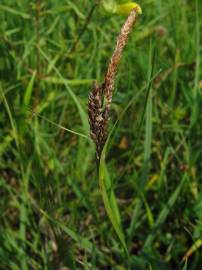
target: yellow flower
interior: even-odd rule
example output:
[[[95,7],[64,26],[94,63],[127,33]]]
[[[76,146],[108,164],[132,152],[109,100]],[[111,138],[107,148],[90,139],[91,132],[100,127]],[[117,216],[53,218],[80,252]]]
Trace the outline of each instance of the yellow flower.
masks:
[[[121,4],[117,4],[115,0],[103,0],[102,2],[102,6],[107,13],[116,14],[128,15],[132,9],[136,9],[138,13],[138,14],[142,14],[142,11],[141,6],[134,2],[132,2]]]
[[[137,9],[138,14],[142,14],[142,10],[140,6],[141,5],[136,4],[138,3],[132,2],[131,3],[127,3],[121,4],[116,5],[116,9],[115,13],[120,14],[129,14],[132,9]]]

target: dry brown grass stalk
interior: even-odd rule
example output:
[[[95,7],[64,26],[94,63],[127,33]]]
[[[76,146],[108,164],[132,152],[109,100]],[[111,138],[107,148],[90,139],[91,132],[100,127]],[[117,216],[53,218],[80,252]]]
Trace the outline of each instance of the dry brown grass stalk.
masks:
[[[100,86],[95,82],[93,83],[91,91],[89,95],[88,108],[89,121],[91,133],[91,136],[96,145],[97,161],[99,162],[102,150],[107,138],[107,130],[109,118],[110,108],[112,100],[115,78],[118,67],[121,57],[123,50],[127,43],[129,35],[136,20],[137,19],[138,11],[137,9],[133,9],[130,13],[122,27],[117,40],[115,49],[110,61],[105,78],[104,83]]]

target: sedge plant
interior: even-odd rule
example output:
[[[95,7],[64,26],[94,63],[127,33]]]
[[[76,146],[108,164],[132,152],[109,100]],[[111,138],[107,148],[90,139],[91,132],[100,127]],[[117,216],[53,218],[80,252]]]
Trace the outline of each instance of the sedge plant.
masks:
[[[113,226],[126,253],[128,254],[126,245],[118,216],[114,213],[113,208],[118,209],[115,198],[114,194],[112,194],[112,198],[108,196],[106,186],[106,175],[105,156],[105,152],[107,144],[108,132],[108,127],[110,112],[116,74],[120,61],[122,54],[134,25],[137,20],[138,16],[142,12],[140,6],[135,3],[131,4],[127,8],[127,4],[123,4],[124,12],[130,7],[131,9],[128,16],[123,25],[118,36],[115,48],[112,57],[111,57],[105,77],[104,82],[100,85],[95,81],[92,86],[89,96],[88,107],[88,112],[90,128],[90,133],[91,137],[95,144],[96,148],[96,161],[99,174],[99,183],[106,211]]]

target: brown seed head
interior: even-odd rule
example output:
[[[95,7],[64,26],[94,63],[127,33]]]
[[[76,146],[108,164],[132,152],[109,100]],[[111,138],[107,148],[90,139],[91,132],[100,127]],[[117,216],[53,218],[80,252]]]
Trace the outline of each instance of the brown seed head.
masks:
[[[89,95],[88,108],[89,121],[91,133],[91,136],[96,145],[97,159],[99,161],[101,153],[107,137],[107,130],[109,118],[110,108],[111,105],[114,86],[115,77],[121,57],[123,50],[127,43],[129,35],[136,20],[138,13],[136,9],[133,9],[130,13],[122,27],[117,40],[115,49],[110,61],[105,78],[104,82],[101,87],[94,81],[91,91]],[[105,99],[105,104],[103,104],[104,102]]]

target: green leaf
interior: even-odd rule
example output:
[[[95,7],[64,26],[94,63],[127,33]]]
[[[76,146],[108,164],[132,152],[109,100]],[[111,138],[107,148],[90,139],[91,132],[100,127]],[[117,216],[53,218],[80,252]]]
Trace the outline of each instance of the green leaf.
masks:
[[[51,84],[61,85],[65,83],[72,86],[84,85],[88,84],[86,85],[91,85],[93,81],[93,79],[62,79],[55,77],[48,77],[50,78],[45,78],[44,81]]]
[[[182,188],[184,184],[187,179],[187,175],[185,174],[182,179],[180,183],[176,189],[171,195],[168,201],[163,208],[159,214],[154,224],[153,228],[151,232],[146,239],[143,249],[150,247],[155,239],[156,233],[155,233],[158,227],[159,228],[165,221],[169,214],[171,209],[172,209],[178,198]]]
[[[106,168],[105,159],[106,151],[109,139],[109,137],[108,136],[108,140],[105,145],[101,155],[99,167],[99,183],[102,196],[105,208],[109,218],[118,237],[126,253],[127,254],[128,254],[128,250],[126,245],[123,232],[116,214],[111,205],[110,200],[108,196],[105,182],[106,176]]]
[[[25,106],[28,106],[30,104],[31,96],[33,91],[34,83],[36,76],[36,71],[34,71],[31,78],[25,91],[23,102]]]
[[[27,14],[23,12],[19,11],[7,6],[1,5],[0,6],[0,10],[5,11],[13,15],[21,16],[21,17],[25,19],[29,19],[30,18],[29,14]]]

